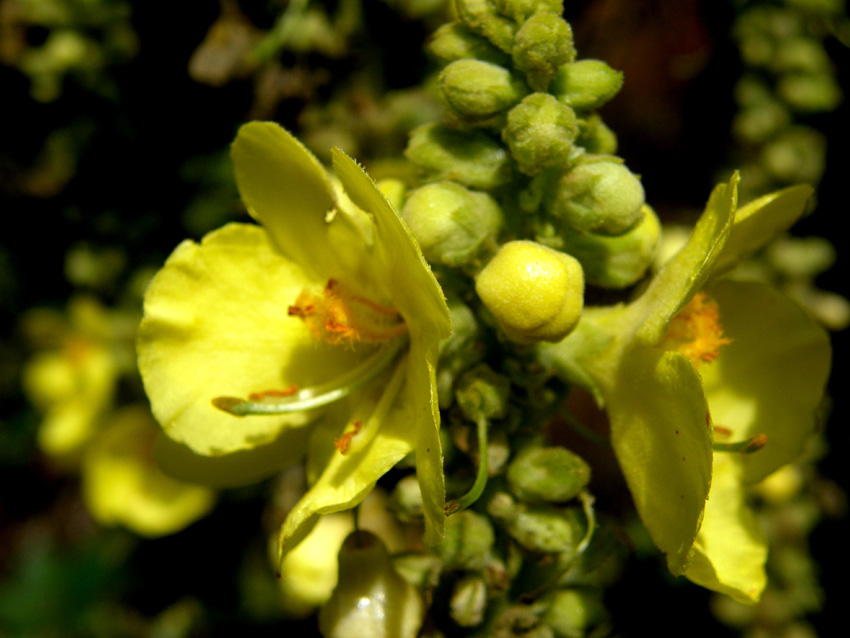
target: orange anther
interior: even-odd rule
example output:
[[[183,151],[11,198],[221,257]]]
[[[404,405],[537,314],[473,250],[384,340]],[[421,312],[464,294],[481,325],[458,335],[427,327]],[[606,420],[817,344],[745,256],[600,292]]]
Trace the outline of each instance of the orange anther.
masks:
[[[356,434],[358,434],[362,427],[361,421],[357,420],[352,423],[352,430],[345,432],[339,437],[334,440],[334,446],[342,455],[346,454],[350,446],[351,440]]]
[[[293,384],[282,390],[270,390],[249,394],[248,400],[253,401],[260,401],[266,398],[273,398],[290,396],[298,392],[299,387]]]

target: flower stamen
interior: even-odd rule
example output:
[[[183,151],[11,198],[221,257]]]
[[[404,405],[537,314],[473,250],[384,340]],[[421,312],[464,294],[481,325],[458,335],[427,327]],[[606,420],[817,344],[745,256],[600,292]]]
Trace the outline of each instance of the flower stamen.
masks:
[[[315,338],[333,345],[345,344],[350,346],[357,342],[376,343],[395,338],[407,332],[407,327],[396,309],[378,303],[373,300],[353,294],[335,279],[329,279],[320,294],[307,289],[301,292],[293,305],[288,307],[288,315],[302,319]]]
[[[407,337],[400,337],[382,344],[362,362],[341,376],[328,382],[316,386],[299,389],[296,385],[281,391],[273,390],[255,393],[251,393],[247,399],[235,397],[223,396],[212,399],[213,406],[235,416],[287,414],[320,407],[339,400],[376,377],[390,365],[408,342]]]
[[[691,300],[670,322],[662,343],[669,349],[675,350],[688,357],[697,368],[700,363],[714,361],[719,355],[720,347],[731,343],[732,339],[724,337],[718,305],[710,296],[703,292],[698,292]]]

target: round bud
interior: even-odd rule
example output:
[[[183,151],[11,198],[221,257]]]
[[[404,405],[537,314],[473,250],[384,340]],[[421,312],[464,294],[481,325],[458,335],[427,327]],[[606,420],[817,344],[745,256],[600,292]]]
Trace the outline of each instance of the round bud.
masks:
[[[557,446],[543,447],[534,445],[521,450],[510,463],[507,470],[507,478],[513,492],[519,499],[526,502],[543,501],[557,503],[573,499],[590,481],[590,468],[582,458],[565,448]]]
[[[594,110],[599,108],[615,96],[623,86],[623,73],[615,70],[603,61],[590,59],[560,66],[549,87],[552,94],[566,104],[577,110]]]
[[[573,61],[576,54],[571,27],[560,15],[544,12],[534,14],[526,21],[515,35],[512,56],[514,67],[525,73],[530,86],[536,91],[546,91],[551,79],[559,68]]]
[[[551,604],[545,615],[546,622],[555,632],[556,636],[584,636],[591,635],[593,628],[602,623],[609,617],[603,602],[600,590],[584,589],[563,589],[555,592],[551,600]]]
[[[588,153],[603,155],[614,155],[617,151],[617,138],[615,133],[606,125],[598,114],[595,113],[581,120],[580,133],[577,140],[577,145],[581,146]]]
[[[406,158],[416,165],[428,180],[451,180],[479,190],[490,190],[506,184],[512,179],[513,171],[509,154],[503,146],[486,134],[478,130],[459,129],[439,124],[429,124],[418,127],[412,131],[405,153]]]
[[[634,284],[643,276],[654,261],[661,238],[661,224],[655,212],[646,204],[642,208],[643,216],[640,222],[623,234],[613,236],[591,233],[563,232],[561,238],[563,243],[562,248],[577,258],[582,265],[587,283],[606,288],[623,288]]]
[[[641,220],[644,201],[644,191],[640,180],[621,163],[609,160],[580,163],[560,177],[545,203],[551,216],[564,220],[573,229],[580,232],[593,232],[609,235],[618,235],[628,230]]]
[[[453,115],[461,121],[470,124],[489,125],[500,115],[517,103],[529,92],[524,82],[505,68],[491,63],[472,59],[461,59],[453,62],[446,66],[439,75],[438,82],[442,97]]]
[[[581,266],[575,258],[531,241],[520,240],[506,243],[476,278],[476,290],[481,300],[493,316],[504,333],[511,340],[522,343],[545,341],[558,342],[570,333],[579,320],[583,306],[584,280]]]
[[[455,0],[455,9],[460,20],[471,30],[486,38],[504,52],[510,52],[517,27],[516,23],[508,17],[504,11],[500,12],[492,0]]]
[[[527,175],[534,175],[545,169],[560,166],[566,162],[572,149],[578,130],[577,120],[574,111],[547,93],[533,93],[525,98],[508,113],[506,125],[502,132],[502,137],[519,166],[519,170]]]
[[[402,210],[402,215],[416,238],[424,255],[429,262],[454,266],[466,264],[477,257],[487,242],[494,242],[502,224],[502,213],[496,201],[485,193],[472,191],[454,182],[444,181],[423,186],[410,194]]]
[[[439,27],[434,33],[428,45],[429,51],[444,65],[456,60],[472,58],[504,66],[509,63],[510,57],[492,44],[485,38],[475,33],[460,22],[450,22]]]

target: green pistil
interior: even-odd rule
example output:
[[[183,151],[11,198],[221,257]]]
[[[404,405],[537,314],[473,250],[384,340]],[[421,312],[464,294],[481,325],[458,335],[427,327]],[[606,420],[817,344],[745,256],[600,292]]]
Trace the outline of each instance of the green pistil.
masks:
[[[374,379],[392,363],[398,354],[408,344],[408,338],[404,336],[382,344],[377,350],[361,363],[343,375],[329,382],[299,390],[287,396],[268,396],[259,401],[224,396],[212,399],[213,406],[235,416],[264,415],[277,415],[303,411],[323,406],[338,401],[366,383]]]

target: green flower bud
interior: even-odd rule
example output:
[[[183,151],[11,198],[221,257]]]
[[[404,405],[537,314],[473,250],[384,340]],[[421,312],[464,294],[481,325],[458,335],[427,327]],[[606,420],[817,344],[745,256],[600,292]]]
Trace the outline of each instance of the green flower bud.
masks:
[[[478,257],[487,244],[494,244],[502,225],[502,212],[495,200],[485,193],[472,191],[459,184],[449,181],[443,181],[426,185],[410,193],[402,210],[402,215],[416,238],[425,257],[430,263],[458,266],[468,263]]]
[[[479,625],[483,621],[487,603],[487,586],[483,577],[476,575],[470,575],[456,581],[450,602],[450,615],[457,624],[463,627],[471,627]]]
[[[579,164],[561,176],[543,204],[552,216],[565,222],[573,229],[579,232],[594,232],[607,235],[618,235],[628,230],[641,220],[644,201],[644,191],[640,180],[622,164],[612,160],[600,160]]]
[[[501,419],[507,415],[508,401],[510,394],[510,382],[508,378],[495,372],[486,365],[482,364],[464,374],[458,382],[458,386],[455,392],[457,402],[465,417],[471,421],[476,422],[479,418],[492,419]]]
[[[491,63],[472,59],[455,60],[445,67],[439,76],[438,83],[441,94],[452,115],[466,124],[489,126],[497,123],[497,118],[517,103],[529,92],[524,82],[505,68]]]
[[[733,121],[733,129],[736,135],[745,141],[757,144],[765,142],[791,124],[791,115],[788,109],[780,102],[772,100],[752,106],[745,107],[739,110]]]
[[[526,21],[515,35],[512,57],[515,68],[525,73],[530,86],[536,91],[546,91],[552,78],[560,67],[574,61],[576,54],[571,27],[561,16],[549,13],[536,13]]]
[[[503,146],[481,131],[456,129],[445,125],[431,124],[418,127],[412,131],[405,153],[406,157],[422,171],[428,180],[452,180],[478,190],[491,190],[510,182],[513,175],[510,155]]]
[[[462,23],[455,21],[443,25],[435,31],[428,45],[429,51],[441,62],[445,64],[462,59],[476,59],[496,64],[502,66],[507,66],[510,61],[510,56],[492,44],[485,38],[472,31]]]
[[[489,563],[495,537],[493,528],[488,518],[468,509],[456,513],[446,519],[444,540],[435,549],[447,569],[477,570],[486,568]]]
[[[391,494],[388,506],[400,521],[404,522],[421,521],[423,517],[424,510],[420,487],[415,475],[410,474],[398,481]]]
[[[596,113],[584,119],[579,123],[580,133],[576,143],[588,153],[604,155],[612,155],[616,153],[618,147],[616,134],[608,127]]]
[[[566,162],[573,148],[573,143],[578,132],[577,120],[573,110],[557,101],[554,97],[546,93],[534,93],[524,98],[517,106],[510,110],[507,116],[507,124],[502,132],[502,137],[518,164],[521,172],[532,176],[547,168],[558,167]]]
[[[524,23],[528,18],[537,13],[548,13],[560,16],[564,13],[563,0],[493,0],[495,7],[500,14],[510,18],[519,24]]]
[[[439,359],[437,369],[437,383],[440,407],[446,409],[451,406],[454,401],[454,386],[456,378],[464,371],[480,361],[486,352],[484,344],[481,340],[481,331],[476,316],[468,306],[450,296],[447,300],[450,314],[452,329],[452,335],[440,343]]]
[[[623,73],[615,70],[603,61],[588,59],[561,66],[557,71],[549,87],[550,92],[561,101],[575,109],[588,111],[597,109],[612,99],[620,90],[623,84]]]
[[[586,531],[582,512],[578,509],[561,509],[546,505],[529,505],[518,508],[515,516],[501,522],[508,534],[520,545],[533,552],[554,553],[565,554],[567,558],[573,556]]]
[[[562,502],[572,499],[587,485],[590,479],[590,468],[582,458],[563,447],[542,447],[534,445],[525,448],[516,455],[509,465],[507,471],[507,479],[514,494],[521,500],[527,502],[541,501]]]
[[[417,635],[422,622],[424,607],[420,593],[395,571],[388,553],[382,542],[373,534],[363,531],[356,531],[349,535],[343,544],[339,554],[339,582],[331,597],[319,612],[319,630],[325,638],[413,638]]]
[[[567,589],[558,591],[553,595],[550,606],[543,619],[554,630],[556,638],[583,638],[588,635],[592,629],[607,620],[608,614],[602,600],[602,592],[598,590]]]
[[[559,237],[561,241],[559,247],[575,257],[582,265],[587,283],[597,286],[616,289],[632,285],[642,278],[654,260],[661,237],[661,225],[656,213],[644,203],[642,220],[635,226],[621,235],[613,236],[565,231]]]
[[[471,30],[486,38],[501,50],[510,53],[513,46],[514,35],[518,29],[515,22],[499,12],[495,0],[455,0],[455,8],[461,21]]]
[[[788,72],[802,72],[809,73],[830,72],[832,64],[829,57],[820,41],[812,37],[800,36],[794,36],[783,39],[781,46],[776,49],[771,66],[773,71],[777,73]]]
[[[822,134],[816,130],[808,127],[793,127],[786,130],[779,136],[763,147],[761,154],[761,162],[763,166],[774,178],[788,183],[799,182],[817,183],[825,169],[826,140]]]
[[[580,264],[575,258],[530,241],[520,240],[504,244],[497,254],[478,275],[475,286],[477,294],[508,338],[521,343],[534,343],[542,340],[555,342],[559,341],[572,331],[579,319],[583,308],[584,279]]]
[[[834,77],[827,73],[806,74],[800,73],[790,73],[782,76],[777,83],[777,93],[791,108],[805,113],[824,112],[835,110],[843,99],[843,92]]]

